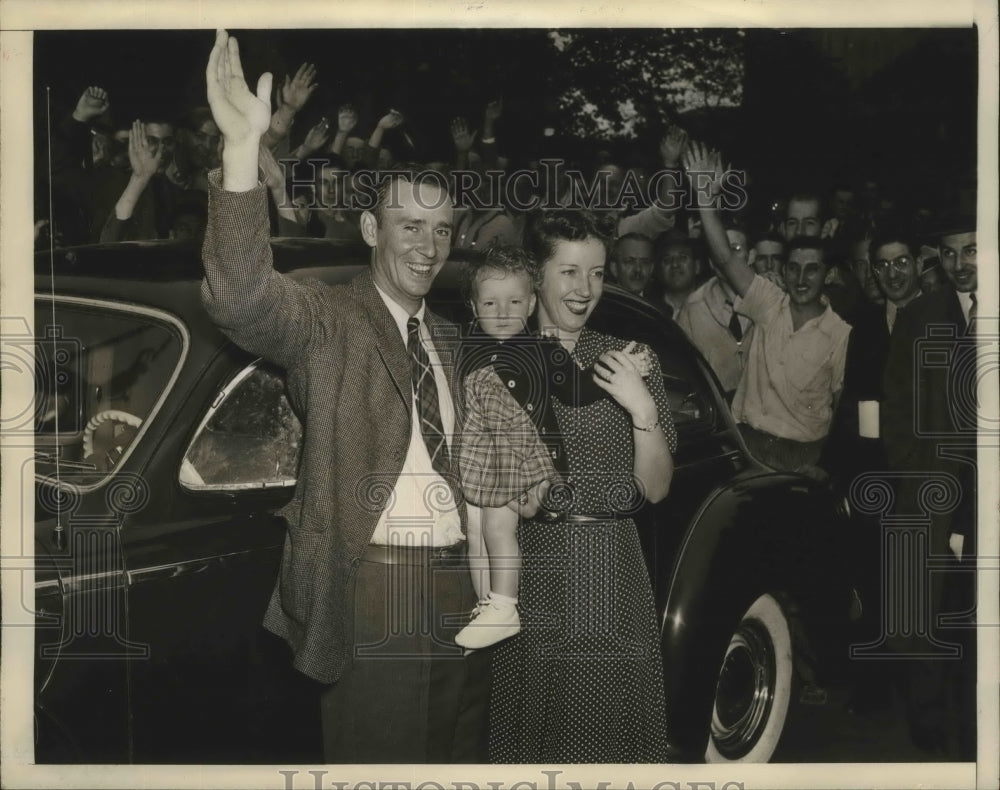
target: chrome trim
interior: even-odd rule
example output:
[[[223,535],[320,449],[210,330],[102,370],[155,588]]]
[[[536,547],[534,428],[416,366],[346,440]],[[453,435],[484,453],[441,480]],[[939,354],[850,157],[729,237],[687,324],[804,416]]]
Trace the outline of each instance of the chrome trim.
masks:
[[[260,367],[263,359],[258,357],[231,378],[225,386],[218,391],[211,405],[203,417],[185,451],[182,459],[186,460],[193,446],[210,420],[225,403],[234,390]],[[273,482],[248,482],[244,483],[198,484],[187,483],[180,478],[180,469],[178,469],[178,481],[183,489],[195,492],[222,492],[279,489],[295,487],[298,478]]]
[[[72,486],[74,493],[89,493],[107,485],[123,467],[133,452],[137,448],[171,392],[186,361],[190,348],[190,334],[184,322],[176,316],[161,309],[121,302],[84,297],[50,295],[36,293],[33,299],[59,302],[71,305],[108,309],[123,313],[143,316],[170,325],[177,329],[181,340],[181,348],[177,363],[161,394],[142,423],[135,438],[131,443],[120,460],[105,477],[96,483],[88,485],[68,484]],[[36,472],[33,476],[38,483],[63,487],[63,481],[40,475]]]
[[[129,587],[141,582],[192,574],[206,571],[216,564],[222,564],[230,558],[246,556],[252,554],[255,550],[246,550],[221,554],[180,561],[180,562],[146,566],[124,572],[126,583]]]
[[[36,581],[34,585],[36,595],[40,592],[46,592],[53,588],[60,594],[62,594],[62,586],[59,578],[42,581]]]

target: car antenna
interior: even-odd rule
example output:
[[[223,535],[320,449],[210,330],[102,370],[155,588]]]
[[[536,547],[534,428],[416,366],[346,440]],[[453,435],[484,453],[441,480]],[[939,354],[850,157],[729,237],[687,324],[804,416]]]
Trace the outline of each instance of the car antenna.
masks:
[[[53,347],[52,354],[53,373],[52,371],[53,393],[55,405],[54,413],[56,446],[54,454],[56,487],[54,502],[56,510],[56,525],[52,534],[53,541],[57,549],[64,550],[66,546],[66,533],[62,521],[60,451],[59,438],[60,434],[58,393],[59,379],[58,373],[57,332],[50,332]],[[52,159],[51,130],[51,87],[46,85],[46,106],[48,190],[48,207],[50,278],[50,296],[52,328],[56,328],[54,281],[54,235],[55,231],[53,209]]]

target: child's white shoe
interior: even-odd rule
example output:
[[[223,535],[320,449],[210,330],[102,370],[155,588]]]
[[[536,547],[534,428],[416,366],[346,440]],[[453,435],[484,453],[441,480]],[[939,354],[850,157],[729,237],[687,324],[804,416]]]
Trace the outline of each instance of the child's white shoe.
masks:
[[[492,596],[478,604],[473,613],[472,620],[455,636],[455,642],[462,647],[473,650],[486,647],[515,635],[521,630],[520,618],[516,606],[508,603],[498,603]]]

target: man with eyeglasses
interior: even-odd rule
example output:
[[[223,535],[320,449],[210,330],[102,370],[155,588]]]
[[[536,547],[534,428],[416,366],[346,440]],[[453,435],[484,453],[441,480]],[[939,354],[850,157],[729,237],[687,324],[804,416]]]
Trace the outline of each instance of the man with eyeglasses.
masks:
[[[960,375],[962,353],[975,345],[965,342],[968,320],[961,307],[961,291],[949,288],[925,297],[920,292],[919,246],[905,228],[881,226],[870,244],[872,271],[887,301],[884,307],[871,306],[855,324],[848,352],[844,397],[838,410],[834,443],[823,456],[837,483],[847,492],[857,475],[884,470],[894,492],[892,516],[924,514],[923,488],[942,479],[958,480],[958,507],[946,513],[928,513],[927,556],[898,552],[885,547],[880,518],[856,519],[856,580],[868,605],[858,642],[871,644],[885,638],[885,648],[907,658],[900,664],[877,661],[855,661],[855,690],[848,707],[855,713],[866,713],[889,706],[893,678],[903,681],[903,696],[912,742],[925,753],[958,754],[969,760],[974,754],[974,671],[967,663],[974,652],[970,631],[940,631],[937,622],[942,614],[967,610],[974,600],[969,579],[950,570],[929,573],[928,557],[968,559],[972,547],[963,545],[974,523],[975,466],[957,460],[963,441],[954,405],[975,402],[968,375]],[[974,231],[942,233],[941,253],[950,248],[954,284],[975,288]],[[908,595],[923,598],[922,609],[909,600],[899,628],[884,636],[881,630],[886,578],[915,579]],[[931,638],[942,644],[967,640],[961,662],[931,656]],[[953,744],[949,710],[953,700],[959,699],[958,740]],[[923,350],[929,342],[937,360],[946,359],[945,365],[929,364]],[[965,601],[948,603],[948,595],[965,596]],[[964,442],[975,441],[974,432]]]
[[[630,292],[642,297],[648,297],[648,287],[653,273],[653,243],[647,236],[632,232],[619,237],[615,242],[614,248],[609,260],[610,271],[619,285]]]
[[[945,513],[929,514],[928,557],[952,557],[956,565],[928,573],[927,560],[908,570],[927,580],[928,588],[924,640],[918,634],[889,642],[895,649],[909,654],[928,649],[928,638],[962,647],[956,661],[933,657],[907,661],[906,701],[911,738],[921,750],[972,761],[976,755],[975,627],[945,629],[938,621],[944,616],[975,610],[976,453],[977,409],[977,265],[976,220],[973,214],[952,214],[940,222],[938,253],[947,282],[940,290],[917,299],[897,317],[898,329],[894,331],[884,382],[898,381],[896,397],[887,389],[882,420],[890,470],[908,473],[895,490],[899,512],[920,502],[921,487],[938,479],[957,481],[957,503]]]
[[[886,453],[898,457],[906,452],[901,448],[909,419],[909,438],[912,438],[912,411],[900,403],[912,400],[913,386],[912,378],[897,371],[899,361],[913,341],[914,323],[909,316],[919,317],[920,265],[914,252],[920,249],[904,227],[881,227],[871,239],[852,244],[852,253],[867,270],[883,301],[866,300],[855,308],[845,362],[844,387],[820,462],[836,489],[847,497],[859,475],[891,469]],[[852,580],[864,603],[862,617],[855,625],[854,637],[858,644],[876,643],[881,635],[882,567],[882,535],[879,518],[857,513],[852,521],[851,543],[853,547]],[[856,715],[867,715],[890,707],[893,670],[883,662],[858,660],[851,662],[853,690],[847,709]],[[895,364],[892,375],[886,375],[892,346]],[[866,273],[855,270],[860,279]]]
[[[174,125],[157,115],[143,121],[135,121],[129,133],[128,149],[129,173],[126,181],[118,181],[113,205],[109,209],[101,208],[106,218],[100,232],[100,242],[168,238],[177,207],[189,200],[188,190],[171,179],[169,173],[173,170],[176,139]]]

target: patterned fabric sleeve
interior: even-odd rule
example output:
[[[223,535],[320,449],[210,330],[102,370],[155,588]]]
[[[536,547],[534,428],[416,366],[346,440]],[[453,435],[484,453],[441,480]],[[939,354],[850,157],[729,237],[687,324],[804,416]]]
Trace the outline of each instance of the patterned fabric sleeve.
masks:
[[[457,455],[464,494],[471,503],[484,507],[500,507],[517,498],[525,491],[546,479],[557,480],[558,474],[531,420],[508,392],[491,367],[486,367],[473,372],[465,378],[465,414]]]

